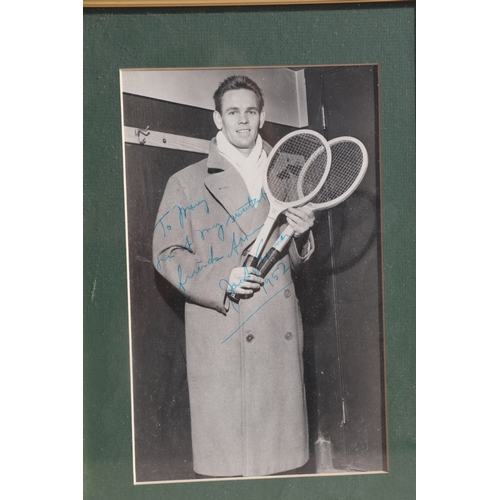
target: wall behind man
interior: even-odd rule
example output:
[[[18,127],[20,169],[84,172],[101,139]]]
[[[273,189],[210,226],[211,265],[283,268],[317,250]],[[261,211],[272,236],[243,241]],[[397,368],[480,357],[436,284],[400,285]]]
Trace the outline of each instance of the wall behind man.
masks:
[[[307,105],[304,70],[284,68],[240,68],[236,71],[224,69],[161,70],[122,70],[121,75],[121,86],[123,92],[210,110],[214,110],[214,103],[212,97],[213,92],[224,79],[235,74],[247,76],[257,82],[261,88],[265,97],[265,105],[266,119],[271,122],[298,128],[304,127],[308,125]]]

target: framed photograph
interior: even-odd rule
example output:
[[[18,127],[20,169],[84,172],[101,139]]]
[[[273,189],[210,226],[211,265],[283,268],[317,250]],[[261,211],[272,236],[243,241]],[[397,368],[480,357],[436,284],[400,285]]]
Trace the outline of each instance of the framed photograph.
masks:
[[[415,298],[414,294],[415,180],[415,11],[413,2],[144,9],[84,9],[84,498],[128,499],[167,498],[344,498],[406,500],[415,496]],[[348,194],[334,206],[309,210],[334,164],[334,139],[356,144],[367,166]],[[309,132],[325,141],[329,150],[322,175],[314,186],[304,181],[312,161],[322,157],[314,147],[309,162],[302,153],[278,150],[288,137]],[[267,222],[272,199],[268,170],[275,161],[274,177],[286,183],[286,192],[309,198],[297,206],[287,205],[272,222]],[[260,184],[241,165],[263,170]],[[260,270],[274,247],[276,259],[264,273]],[[302,175],[291,174],[287,168],[306,169]],[[266,237],[260,235],[263,225],[270,230]]]
[[[379,67],[375,64],[340,66],[143,70],[121,70],[128,260],[135,483],[242,477],[388,472],[386,425],[380,168]],[[280,244],[275,262],[268,266],[264,257],[276,241]],[[274,198],[286,208],[296,205],[269,219]],[[257,245],[263,247],[252,265],[245,258]],[[260,234],[266,220],[272,223],[270,235]],[[289,220],[295,235],[285,244]],[[304,209],[307,192],[314,195]]]

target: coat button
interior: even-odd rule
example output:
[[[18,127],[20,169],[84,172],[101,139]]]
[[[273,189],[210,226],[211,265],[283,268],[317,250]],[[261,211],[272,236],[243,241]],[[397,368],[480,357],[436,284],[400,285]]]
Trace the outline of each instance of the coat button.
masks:
[[[248,334],[246,337],[246,341],[250,343],[251,342],[254,340],[254,335],[252,334]]]
[[[242,256],[245,257],[247,256],[248,252],[249,251],[245,250],[242,252]]]
[[[294,337],[293,336],[292,332],[286,332],[285,337],[286,340],[290,340]]]
[[[284,296],[287,298],[289,298],[291,295],[291,291],[288,289],[287,288],[284,292]]]

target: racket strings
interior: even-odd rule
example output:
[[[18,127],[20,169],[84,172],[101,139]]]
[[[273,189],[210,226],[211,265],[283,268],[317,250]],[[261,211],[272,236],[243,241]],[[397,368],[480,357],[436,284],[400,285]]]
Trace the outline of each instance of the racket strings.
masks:
[[[281,202],[294,202],[311,193],[319,184],[322,180],[325,170],[328,166],[328,160],[325,148],[319,138],[308,134],[298,134],[283,143],[270,160],[267,172],[267,183],[270,194],[277,200]]]
[[[313,198],[312,203],[319,204],[331,201],[341,196],[350,189],[357,179],[363,166],[364,158],[363,151],[357,143],[348,141],[331,144],[332,161],[330,171],[324,184],[316,196]]]

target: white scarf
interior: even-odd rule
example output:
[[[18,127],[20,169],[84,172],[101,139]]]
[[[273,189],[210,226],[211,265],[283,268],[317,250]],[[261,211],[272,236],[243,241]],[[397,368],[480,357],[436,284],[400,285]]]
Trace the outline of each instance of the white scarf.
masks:
[[[217,146],[221,155],[227,159],[236,169],[242,177],[250,194],[251,199],[258,200],[262,197],[263,177],[263,172],[267,159],[267,155],[263,148],[262,136],[258,135],[255,146],[247,158],[234,146],[226,138],[222,131],[219,131],[216,137]]]

